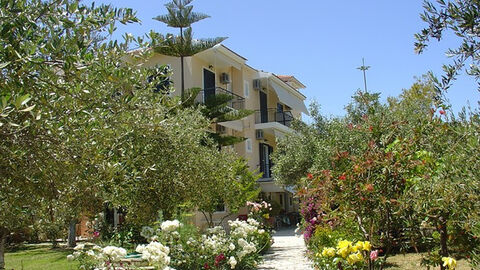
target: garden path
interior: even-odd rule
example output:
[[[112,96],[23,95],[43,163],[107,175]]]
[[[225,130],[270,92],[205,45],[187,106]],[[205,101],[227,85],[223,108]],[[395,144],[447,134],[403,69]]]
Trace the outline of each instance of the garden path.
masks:
[[[264,256],[264,262],[259,266],[259,270],[313,270],[313,268],[305,256],[306,249],[303,237],[295,235],[294,228],[289,229],[283,229],[278,231],[273,235],[274,243],[268,252]]]

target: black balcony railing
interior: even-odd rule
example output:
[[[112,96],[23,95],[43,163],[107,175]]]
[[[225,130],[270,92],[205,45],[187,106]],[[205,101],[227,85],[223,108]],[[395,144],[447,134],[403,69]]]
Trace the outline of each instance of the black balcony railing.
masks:
[[[293,114],[289,111],[279,111],[275,108],[272,108],[268,109],[263,109],[255,111],[255,124],[273,122],[277,122],[284,125],[288,127],[290,127],[292,122],[294,119]]]
[[[245,99],[242,97],[232,92],[220,87],[216,87],[214,88],[210,88],[204,89],[200,91],[196,98],[196,102],[203,103],[208,102],[209,98],[213,97],[217,95],[227,95],[231,97],[231,100],[229,100],[227,106],[237,110],[244,109],[245,107]]]

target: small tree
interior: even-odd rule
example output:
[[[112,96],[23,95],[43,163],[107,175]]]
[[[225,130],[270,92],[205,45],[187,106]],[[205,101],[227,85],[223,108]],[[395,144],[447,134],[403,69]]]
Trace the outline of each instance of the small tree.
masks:
[[[204,178],[202,182],[198,183],[199,194],[193,199],[193,205],[199,209],[203,214],[209,226],[213,227],[217,225],[221,225],[224,220],[233,214],[238,212],[240,208],[246,206],[247,201],[255,200],[260,192],[257,181],[261,175],[250,171],[246,162],[243,158],[238,158],[235,153],[221,151],[215,155],[219,155],[221,164],[217,163],[215,168],[210,168],[218,172],[207,174],[212,177]],[[214,220],[214,212],[218,211],[218,206],[223,206],[227,212],[216,224]]]
[[[159,53],[176,57],[180,57],[181,65],[181,95],[183,98],[185,93],[184,78],[184,58],[195,55],[196,54],[212,47],[226,39],[225,37],[221,37],[210,39],[200,39],[194,40],[191,25],[210,16],[201,13],[193,12],[193,6],[189,4],[194,0],[174,0],[166,4],[164,4],[169,14],[156,16],[154,19],[162,22],[173,28],[179,28],[180,32],[180,36],[176,37],[175,35],[168,34],[164,42],[160,42],[160,45],[155,47],[154,50]]]

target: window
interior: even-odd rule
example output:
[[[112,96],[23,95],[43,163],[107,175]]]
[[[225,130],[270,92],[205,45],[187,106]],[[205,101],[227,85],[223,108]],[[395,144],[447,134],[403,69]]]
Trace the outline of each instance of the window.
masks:
[[[277,112],[283,112],[284,110],[283,104],[279,103],[277,103]]]
[[[249,138],[245,140],[246,150],[246,152],[251,153],[252,151],[252,140]]]
[[[280,205],[284,206],[283,205],[283,194],[280,194],[279,197],[279,201]]]
[[[219,203],[216,207],[216,212],[224,212],[226,211],[225,204],[221,203]]]
[[[245,80],[244,83],[244,97],[247,98],[249,97],[249,81]]]
[[[260,172],[263,173],[263,178],[270,178],[271,176],[271,168],[273,165],[270,156],[273,151],[272,147],[266,144],[262,143],[259,144],[260,164]]]

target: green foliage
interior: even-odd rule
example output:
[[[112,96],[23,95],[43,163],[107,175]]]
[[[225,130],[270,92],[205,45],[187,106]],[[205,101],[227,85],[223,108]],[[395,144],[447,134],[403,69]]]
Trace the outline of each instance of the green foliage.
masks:
[[[182,106],[178,109],[191,108],[198,108],[205,117],[211,121],[211,123],[217,125],[222,122],[233,121],[242,119],[252,114],[255,111],[242,109],[235,109],[231,107],[231,103],[234,98],[232,95],[228,94],[218,93],[208,98],[204,104],[195,102],[195,98],[201,93],[202,89],[200,88],[193,88],[191,89],[187,89],[185,94],[181,101]],[[229,146],[244,141],[246,138],[231,135],[219,134],[212,131],[209,136],[217,145],[220,148],[224,146]]]
[[[190,5],[193,0],[174,0],[164,5],[168,12],[168,14],[155,17],[155,19],[168,25],[168,26],[180,29],[180,35],[176,36],[172,34],[163,35],[153,32],[151,34],[153,50],[157,53],[173,56],[180,57],[181,65],[181,95],[183,99],[185,94],[184,79],[184,65],[183,58],[185,57],[192,56],[200,52],[213,47],[227,38],[221,37],[205,39],[194,39],[191,25],[194,23],[209,17],[208,15],[200,13],[193,12],[193,6]]]
[[[437,0],[435,4],[433,1],[424,1],[424,12],[420,18],[429,25],[414,36],[416,37],[415,47],[415,51],[420,54],[426,49],[431,39],[439,41],[443,39],[447,32],[452,32],[460,42],[458,48],[450,48],[446,53],[447,56],[454,59],[452,64],[443,65],[444,74],[439,80],[433,76],[432,77],[438,92],[446,91],[451,85],[455,78],[467,63],[469,65],[467,74],[480,79],[480,69],[478,66],[480,62],[480,56],[477,52],[480,50],[478,26],[480,4],[478,1],[464,0],[448,1],[442,0]]]
[[[160,54],[178,57],[187,57],[192,56],[198,53],[211,48],[228,38],[225,37],[221,37],[206,39],[193,39],[193,32],[191,27],[187,27],[182,36],[176,36],[172,34],[167,34],[164,36],[160,34],[154,35],[157,39],[156,42],[157,46],[154,47],[154,51]]]
[[[54,238],[66,222],[79,215],[80,211],[88,212],[99,208],[102,193],[101,176],[108,161],[102,142],[110,134],[108,122],[115,117],[114,113],[122,104],[113,98],[116,94],[140,92],[148,86],[144,82],[150,71],[122,64],[123,53],[132,41],[131,37],[123,43],[107,42],[106,38],[115,27],[115,23],[128,23],[138,21],[131,9],[117,9],[110,6],[85,6],[74,0],[54,1],[5,1],[0,2],[2,22],[0,33],[0,62],[4,63],[0,75],[0,98],[2,105],[0,120],[1,153],[0,168],[2,175],[0,179],[0,236],[7,232],[17,230],[34,221],[40,222],[50,238]]]
[[[196,188],[200,193],[192,199],[193,204],[199,211],[203,212],[208,222],[210,227],[221,224],[223,220],[232,214],[238,212],[238,210],[246,205],[247,201],[251,201],[256,199],[260,191],[257,181],[260,177],[260,174],[250,171],[246,162],[244,159],[239,159],[236,154],[225,151],[220,152],[223,157],[221,162],[226,165],[222,167],[217,164],[204,170],[210,177],[205,177],[203,181],[199,182]],[[225,215],[223,219],[218,224],[214,224],[213,219],[213,214],[216,210],[219,204],[223,204],[230,215]],[[216,173],[208,172],[215,169]]]
[[[193,12],[193,6],[190,5],[193,0],[174,0],[164,5],[168,12],[168,14],[155,17],[154,19],[162,22],[166,24],[171,27],[178,28],[185,28],[191,26],[191,24],[210,17],[210,16],[201,13]]]
[[[174,104],[168,94],[172,89],[159,92],[157,86],[172,74],[166,67],[143,68],[137,64],[152,56],[142,39],[126,35],[124,41],[109,41],[108,37],[115,31],[115,24],[137,22],[134,12],[129,9],[118,9],[108,5],[84,5],[75,0],[27,1],[0,0],[0,12],[3,22],[0,29],[0,61],[2,68],[0,75],[0,173],[0,256],[6,235],[34,223],[43,229],[50,239],[62,236],[66,225],[73,219],[100,212],[104,202],[127,208],[127,220],[132,224],[144,224],[154,220],[159,210],[163,209],[166,215],[173,215],[179,206],[190,203],[203,189],[197,188],[204,180],[220,175],[231,174],[226,179],[233,179],[232,158],[223,158],[229,154],[219,153],[206,132],[210,123],[196,107],[172,113],[178,104]],[[125,51],[132,46],[141,48],[128,56]],[[224,168],[225,174],[218,169],[204,170],[211,167]]]
[[[350,233],[341,229],[343,228],[333,229],[328,226],[323,225],[317,227],[314,234],[308,243],[309,249],[315,254],[322,251],[326,247],[332,247],[336,245],[338,241],[345,239],[351,239]]]
[[[453,251],[464,253],[479,245],[472,237],[476,234],[471,230],[478,221],[479,198],[478,165],[479,134],[478,115],[462,113],[459,118],[447,113],[448,105],[443,102],[433,82],[424,77],[397,98],[389,98],[386,105],[378,101],[379,95],[360,93],[354,97],[353,103],[347,106],[347,116],[339,119],[326,119],[314,113],[315,123],[297,128],[299,136],[287,138],[279,143],[279,150],[274,156],[275,172],[280,182],[297,184],[300,197],[306,201],[305,216],[306,234],[310,235],[313,228],[328,219],[355,220],[365,239],[382,248],[387,256],[390,252],[413,249],[420,250],[439,246],[441,256],[446,257]]]

